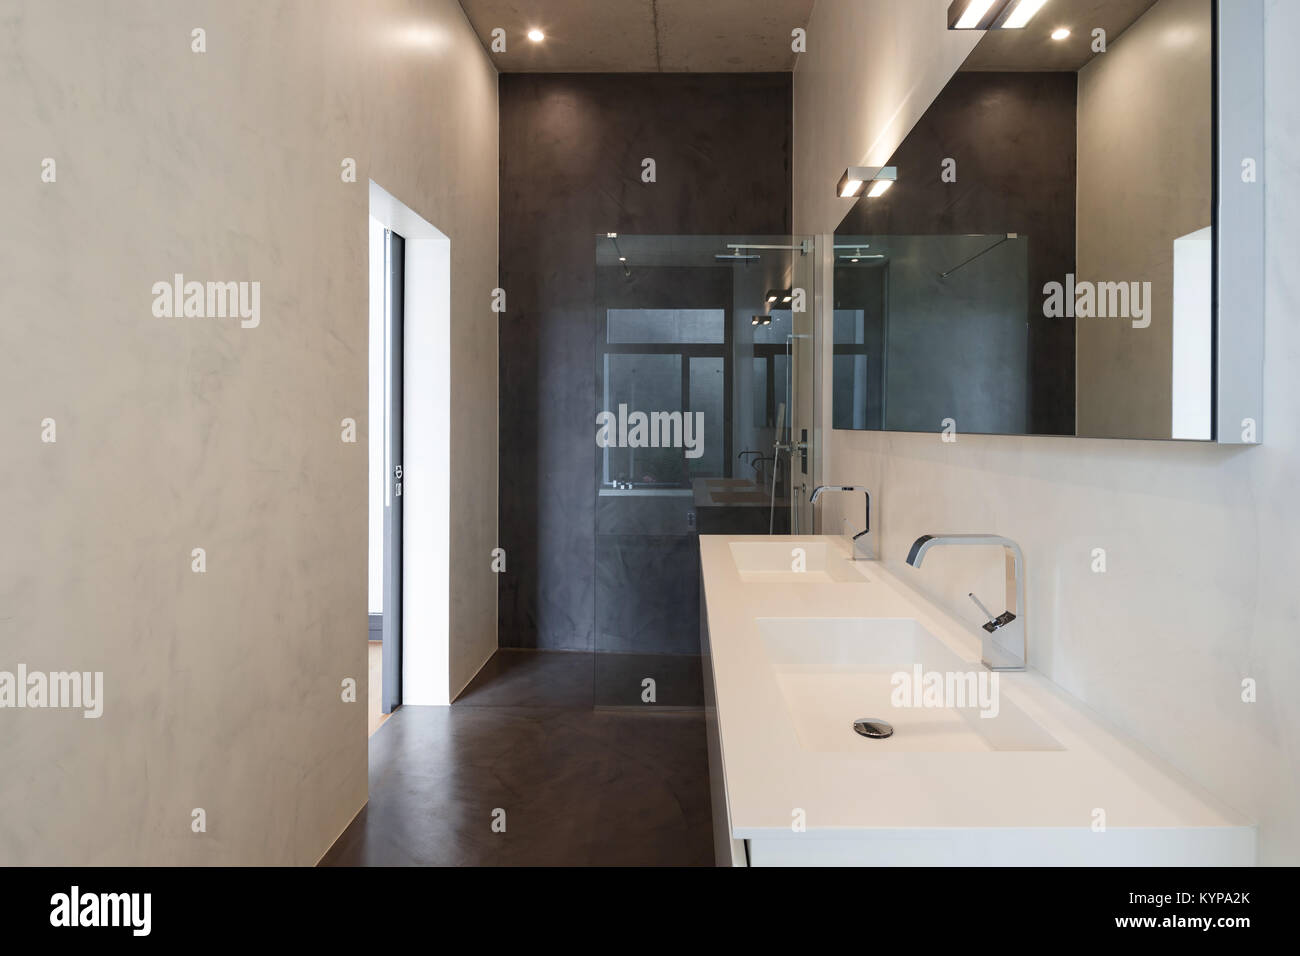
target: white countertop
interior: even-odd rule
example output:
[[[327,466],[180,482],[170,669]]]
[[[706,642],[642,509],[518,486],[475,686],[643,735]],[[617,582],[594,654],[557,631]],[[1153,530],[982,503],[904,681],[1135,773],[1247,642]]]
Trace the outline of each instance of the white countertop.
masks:
[[[1089,832],[1097,807],[1105,810],[1106,828],[1253,828],[1243,817],[1222,806],[1149,751],[1108,727],[1102,718],[1032,669],[1034,617],[1028,616],[1030,671],[1000,673],[1000,694],[1054,737],[1063,749],[1034,751],[923,752],[886,749],[863,737],[861,753],[806,750],[785,706],[779,681],[762,641],[758,621],[764,618],[914,618],[974,670],[982,669],[978,635],[942,611],[879,562],[866,562],[864,583],[743,580],[732,557],[731,542],[829,542],[846,559],[848,542],[836,537],[701,536],[700,543],[714,691],[732,833],[735,839],[862,836],[866,830],[957,828],[1065,828]],[[790,823],[795,807],[806,814],[806,834],[797,833]]]

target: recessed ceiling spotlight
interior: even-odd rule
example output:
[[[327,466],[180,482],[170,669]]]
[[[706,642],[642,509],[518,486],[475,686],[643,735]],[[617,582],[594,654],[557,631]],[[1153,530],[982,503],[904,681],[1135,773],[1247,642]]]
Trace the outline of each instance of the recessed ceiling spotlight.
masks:
[[[529,40],[535,43],[541,43],[545,38],[545,34],[541,29],[533,28],[528,31],[527,36]]]
[[[1066,39],[1071,35],[1071,31],[1067,28],[1058,28],[1051,33],[1051,38],[1058,41]]]

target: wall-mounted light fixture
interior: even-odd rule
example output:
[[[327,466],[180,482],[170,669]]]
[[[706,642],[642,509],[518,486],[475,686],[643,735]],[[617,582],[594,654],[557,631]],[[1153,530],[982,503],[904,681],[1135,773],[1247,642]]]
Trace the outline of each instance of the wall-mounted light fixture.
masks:
[[[1051,33],[1051,39],[1058,41],[1066,39],[1071,35],[1071,31],[1067,28],[1058,28]]]
[[[1028,23],[1045,4],[1047,0],[1011,0],[1004,9],[1002,13],[994,23],[994,29],[1020,29],[1026,27]]]
[[[851,198],[859,195],[867,183],[873,184],[868,194],[872,197],[878,196],[888,189],[897,178],[897,168],[890,166],[885,167],[850,167],[846,169],[837,186],[837,194],[842,198]]]
[[[1006,4],[1008,0],[953,0],[948,9],[948,30],[985,30],[990,28],[993,22]]]
[[[770,315],[762,314],[754,314],[751,318],[751,324],[754,326],[766,326],[770,325],[772,320]]]
[[[1032,18],[1045,4],[1047,0],[953,0],[948,9],[948,29],[957,30],[1020,29],[1025,27]]]
[[[541,29],[533,28],[526,33],[529,40],[535,43],[541,43],[545,38],[545,34]]]
[[[780,300],[784,293],[782,290],[777,290],[773,289],[766,292],[765,299],[768,305],[773,304]]]

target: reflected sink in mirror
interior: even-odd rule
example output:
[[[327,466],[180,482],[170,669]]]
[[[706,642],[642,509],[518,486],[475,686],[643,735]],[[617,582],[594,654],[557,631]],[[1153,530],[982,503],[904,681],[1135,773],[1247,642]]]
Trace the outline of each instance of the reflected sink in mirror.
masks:
[[[1006,676],[993,674],[977,662],[964,661],[917,621],[909,618],[760,619],[758,623],[763,645],[780,686],[784,705],[803,749],[876,755],[891,752],[944,751],[1047,751],[1065,748],[1005,695]],[[934,701],[940,706],[895,706],[895,674],[907,674],[909,688],[916,680],[919,675],[936,673],[956,691],[959,681],[967,694]],[[870,740],[854,732],[853,722],[862,718],[884,719],[895,727],[892,737]]]
[[[850,583],[863,584],[872,580],[862,561],[854,562],[830,547],[826,541],[785,539],[780,541],[732,542],[730,547],[735,565],[742,581],[768,584],[787,583],[799,584]],[[800,558],[795,549],[802,549],[802,570],[794,570]]]

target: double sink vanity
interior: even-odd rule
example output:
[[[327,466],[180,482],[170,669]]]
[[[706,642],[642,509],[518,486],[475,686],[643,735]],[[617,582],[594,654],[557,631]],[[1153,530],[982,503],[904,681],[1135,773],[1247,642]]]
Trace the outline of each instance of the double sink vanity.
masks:
[[[850,539],[830,536],[702,536],[702,645],[716,859],[719,865],[1252,865],[1255,861],[1255,828],[1033,669],[1004,655],[1014,653],[943,611],[912,586],[923,572],[906,564],[894,572],[879,561],[856,559]],[[1023,589],[1020,593],[1018,624],[1024,626]]]

